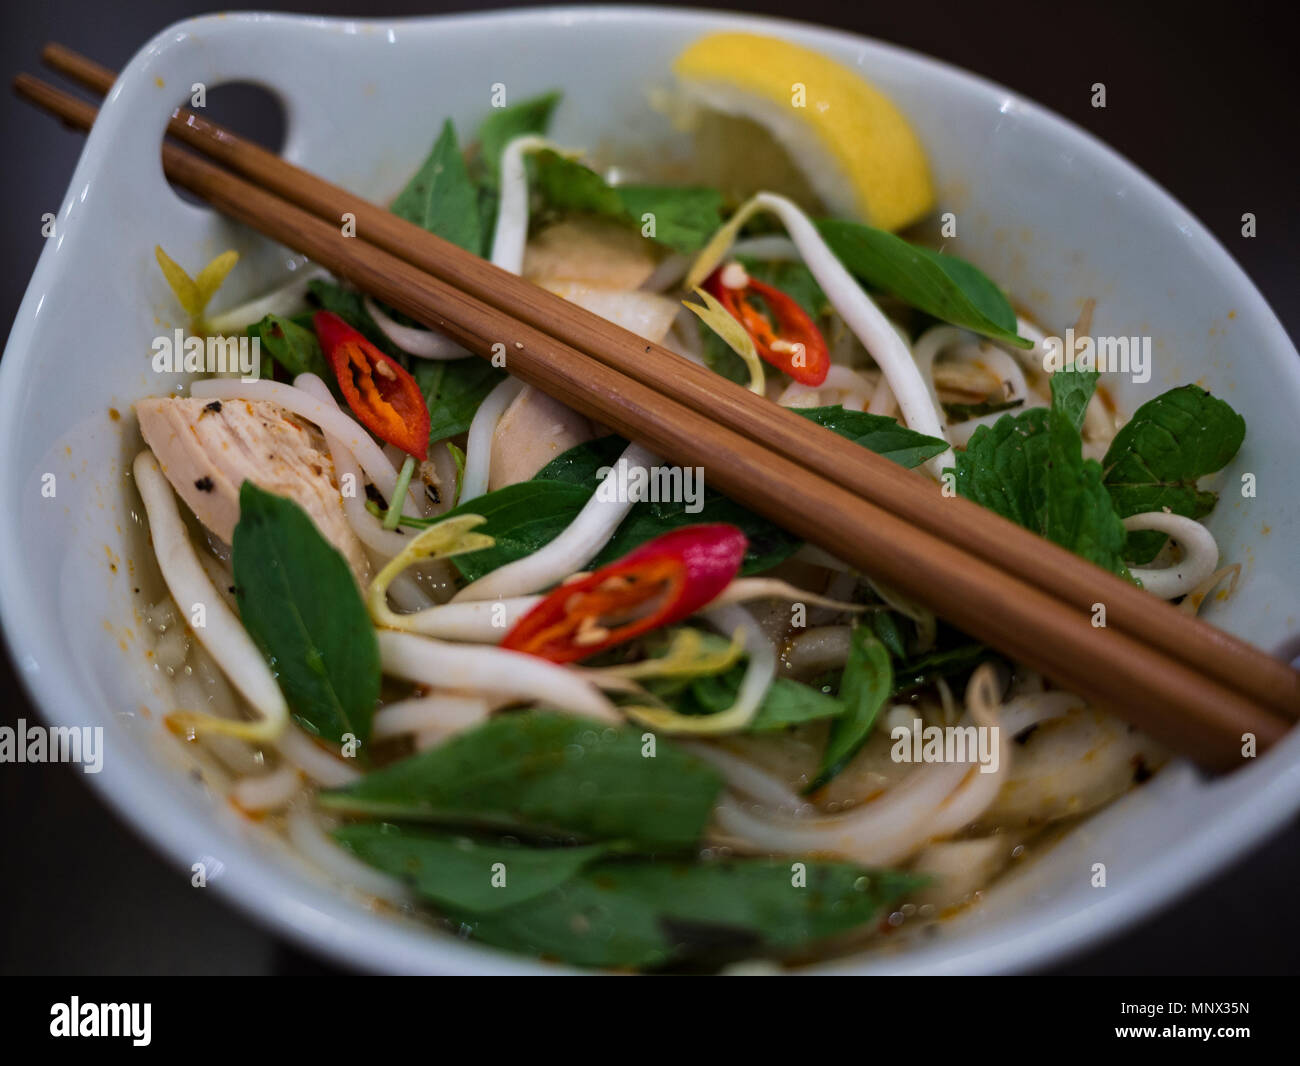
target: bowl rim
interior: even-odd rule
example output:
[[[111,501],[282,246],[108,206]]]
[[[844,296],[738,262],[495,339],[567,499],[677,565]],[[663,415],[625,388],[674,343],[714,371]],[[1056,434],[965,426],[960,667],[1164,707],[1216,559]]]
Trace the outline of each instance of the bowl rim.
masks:
[[[581,972],[441,935],[413,937],[403,924],[364,909],[322,879],[306,881],[215,818],[171,813],[167,802],[173,783],[143,746],[114,739],[114,730],[106,728],[104,769],[88,777],[104,799],[138,835],[180,869],[188,869],[194,854],[194,825],[246,858],[211,882],[223,897],[255,922],[345,965],[374,971],[527,974]],[[1200,837],[1179,843],[1156,861],[1145,863],[1132,881],[1083,911],[1046,914],[1008,930],[974,931],[958,951],[943,942],[891,957],[849,956],[802,969],[813,973],[996,973],[1039,969],[1110,938],[1188,892],[1275,831],[1300,805],[1300,748],[1294,743],[1276,749],[1239,773],[1257,779],[1251,803],[1236,800],[1203,826]],[[136,53],[132,66],[147,52],[163,49],[182,32],[235,35],[252,25],[415,27],[453,24],[488,28],[502,20],[548,24],[665,20],[704,29],[725,18],[730,29],[796,35],[801,41],[872,47],[985,93],[995,93],[1044,129],[1057,131],[1076,149],[1174,216],[1185,234],[1251,306],[1261,325],[1295,354],[1289,338],[1266,300],[1225,247],[1172,195],[1123,156],[1075,123],[992,81],[919,52],[864,35],[794,20],[698,8],[597,5],[527,8],[399,18],[359,19],[244,12],[185,19],[163,29]],[[22,569],[7,520],[0,522],[0,610],[6,647],[35,710],[50,725],[77,725],[79,694],[73,680],[39,665],[46,651],[17,621],[22,604],[15,592]],[[0,367],[0,426],[14,426],[19,416],[18,367],[29,359],[41,295],[57,282],[63,266],[44,249],[18,311]],[[83,168],[98,164],[83,151],[60,211],[65,210]],[[14,471],[0,466],[0,494],[13,487]],[[1283,370],[1300,384],[1300,358]]]

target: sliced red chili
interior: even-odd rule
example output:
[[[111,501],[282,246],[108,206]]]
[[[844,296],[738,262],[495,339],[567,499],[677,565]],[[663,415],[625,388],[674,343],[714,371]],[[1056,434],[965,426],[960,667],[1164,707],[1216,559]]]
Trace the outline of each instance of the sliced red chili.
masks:
[[[730,267],[740,270],[739,264],[727,264],[714,271],[703,285],[743,327],[750,336],[760,357],[804,385],[815,387],[824,383],[830,368],[829,350],[819,329],[797,301],[774,287],[747,276],[742,287],[731,287],[724,283],[724,272]],[[758,296],[767,310],[767,315],[750,301],[751,296]]]
[[[430,418],[422,392],[412,376],[395,360],[386,355],[335,313],[319,310],[312,318],[315,331],[349,406],[364,426],[381,439],[421,461],[427,457]]]
[[[591,656],[650,631],[684,619],[715,599],[737,575],[747,547],[747,538],[738,528],[721,523],[686,527],[654,538],[620,559],[591,574],[557,588],[520,619],[503,640],[501,647],[525,652],[559,663],[572,662]]]

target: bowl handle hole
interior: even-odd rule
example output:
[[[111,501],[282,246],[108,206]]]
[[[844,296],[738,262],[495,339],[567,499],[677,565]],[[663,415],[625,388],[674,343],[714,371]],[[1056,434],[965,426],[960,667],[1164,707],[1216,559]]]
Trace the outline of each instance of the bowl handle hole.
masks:
[[[281,153],[286,140],[287,119],[284,105],[279,95],[263,86],[249,82],[233,81],[203,88],[202,107],[193,107],[197,97],[192,95],[179,102],[179,106],[192,109],[206,120],[216,123],[277,154]],[[173,191],[187,203],[206,207],[206,203],[183,188],[173,185]]]

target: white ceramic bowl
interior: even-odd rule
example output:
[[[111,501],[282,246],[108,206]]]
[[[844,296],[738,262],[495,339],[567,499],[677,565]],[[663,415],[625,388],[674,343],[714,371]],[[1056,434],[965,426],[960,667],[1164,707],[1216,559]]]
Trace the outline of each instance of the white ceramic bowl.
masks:
[[[256,919],[340,961],[383,971],[538,972],[548,967],[374,915],[304,872],[294,858],[256,838],[161,757],[157,720],[140,712],[161,703],[143,656],[133,607],[134,525],[135,502],[123,478],[137,441],[129,421],[108,414],[159,388],[146,356],[171,303],[152,256],[159,240],[185,264],[198,264],[231,245],[246,252],[230,300],[251,295],[280,269],[284,252],[175,196],[161,175],[157,148],[168,112],[199,82],[254,81],[278,93],[287,108],[287,157],[376,199],[396,191],[449,115],[468,134],[487,110],[492,84],[502,82],[513,100],[556,86],[566,91],[554,132],[562,143],[683,149],[646,101],[647,89],[667,82],[670,60],[686,42],[705,32],[737,27],[786,36],[858,68],[895,98],[918,128],[935,167],[942,208],[959,213],[957,252],[978,263],[1050,326],[1072,322],[1084,298],[1098,298],[1097,334],[1153,334],[1156,366],[1150,385],[1120,391],[1127,408],[1176,383],[1198,381],[1231,401],[1249,420],[1247,443],[1223,481],[1228,489],[1210,524],[1226,557],[1246,564],[1238,595],[1208,611],[1213,622],[1262,646],[1296,652],[1300,574],[1290,537],[1296,521],[1300,360],[1271,310],[1228,254],[1193,217],[1137,170],[1088,135],[1011,92],[924,57],[844,33],[724,14],[628,8],[575,7],[373,24],[244,14],[202,18],[167,29],[136,55],[117,84],[86,146],[14,326],[0,372],[0,602],[7,639],[24,681],[49,724],[105,727],[105,767],[93,780],[109,802],[184,869],[205,858],[215,887]],[[1034,967],[1123,928],[1201,880],[1276,828],[1300,806],[1300,732],[1247,769],[1211,783],[1180,764],[1086,823],[935,940],[910,953],[835,960],[818,968],[825,971],[998,972]],[[1233,489],[1244,471],[1257,475],[1258,498],[1243,501]],[[1106,863],[1108,888],[1090,887],[1094,862]],[[45,472],[58,477],[54,500],[40,494]]]

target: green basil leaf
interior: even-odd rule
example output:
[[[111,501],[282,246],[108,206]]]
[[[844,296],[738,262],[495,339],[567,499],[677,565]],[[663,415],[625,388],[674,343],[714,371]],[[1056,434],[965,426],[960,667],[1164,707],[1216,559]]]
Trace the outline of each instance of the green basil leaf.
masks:
[[[1237,455],[1246,431],[1245,420],[1226,403],[1193,384],[1175,388],[1142,405],[1114,438],[1103,462],[1105,483],[1120,517],[1164,509],[1196,520],[1210,513],[1217,501],[1217,493],[1197,489],[1197,479],[1221,470]],[[1146,563],[1162,548],[1167,536],[1156,531],[1142,531],[1128,535],[1128,557],[1139,563]]]
[[[461,504],[439,517],[437,521],[462,514],[479,514],[488,520],[475,531],[494,537],[496,543],[490,548],[454,557],[452,561],[464,578],[472,581],[508,563],[531,554],[557,537],[575,518],[595,490],[567,483],[532,480],[511,485]]]
[[[613,186],[584,165],[550,150],[542,150],[530,158],[533,190],[550,210],[557,213],[585,212],[623,222],[644,232],[648,214],[653,216],[654,230],[653,239],[684,254],[690,254],[701,249],[721,223],[722,197],[716,190],[701,187],[640,185],[636,184]]]
[[[394,824],[366,822],[342,826],[332,832],[335,840],[362,861],[412,886],[420,896],[438,905],[476,914],[495,912],[527,901],[555,889],[610,850],[603,844],[574,847],[540,848],[523,846],[515,842],[487,841]]]
[[[813,408],[790,408],[797,414],[906,468],[914,468],[949,448],[945,441],[919,433],[904,426],[894,419],[887,416],[849,410],[838,405]]]
[[[435,442],[466,432],[476,411],[491,390],[505,378],[507,372],[492,365],[491,361],[475,356],[460,359],[441,361],[418,359],[412,361],[411,372],[425,397],[430,414],[431,424],[429,440]]]
[[[869,616],[868,623],[876,637],[882,642],[889,653],[897,658],[905,658],[907,654],[906,648],[907,640],[898,617],[893,611],[881,610],[873,613]]]
[[[289,318],[268,313],[261,321],[248,325],[246,332],[249,337],[259,339],[261,350],[293,376],[303,373],[314,373],[337,392],[336,379],[313,330],[303,327]]]
[[[478,190],[469,175],[459,148],[453,123],[447,119],[426,160],[389,207],[392,213],[477,255],[482,253],[484,243],[478,206]]]
[[[544,134],[548,128],[552,114],[560,99],[559,92],[551,92],[492,112],[480,127],[478,137],[478,152],[471,164],[471,175],[478,183],[478,212],[485,256],[489,254],[498,212],[501,157],[506,145],[516,137],[528,134]]]
[[[438,746],[371,773],[350,786],[320,793],[319,802],[327,808],[397,820],[413,820],[487,827],[516,832],[628,842],[650,850],[678,850],[694,846],[708,821],[723,782],[711,766],[659,739],[652,757],[644,755],[641,730],[613,728],[572,716],[543,712],[501,715]]]
[[[862,224],[840,220],[820,220],[816,226],[827,244],[848,270],[870,286],[892,294],[912,306],[941,320],[1027,349],[1033,344],[1016,334],[1016,316],[1005,296],[982,272],[964,260],[909,243],[888,232]]]
[[[832,724],[819,770],[805,792],[815,791],[841,772],[868,739],[881,709],[893,691],[894,681],[890,653],[866,625],[853,629],[850,651],[840,688],[840,699],[846,710]]]
[[[940,651],[936,651],[894,666],[894,685],[892,693],[894,697],[907,694],[932,684],[940,677],[950,677],[967,673],[981,663],[995,657],[995,653],[982,644],[968,644]]]
[[[689,964],[714,966],[759,955],[783,955],[873,921],[882,909],[923,885],[925,879],[887,871],[872,871],[846,863],[801,860],[807,882],[795,888],[789,860],[747,859],[701,863],[636,860],[600,860],[557,889],[523,904],[486,915],[457,915],[475,938],[496,947],[585,966],[655,968]]]
[[[509,142],[520,136],[545,133],[562,95],[559,91],[552,91],[504,108],[495,109],[479,128],[478,139],[481,181],[495,189],[499,184],[502,153]]]
[[[380,664],[377,640],[355,579],[342,555],[327,542],[304,511],[292,501],[261,490],[246,480],[240,490],[240,517],[232,538],[232,560],[237,602],[244,627],[267,658],[296,720],[310,732],[337,743],[349,732],[363,743],[369,738],[372,716],[380,691]]]
[[[644,234],[648,225],[653,225],[652,239],[681,253],[688,255],[700,250],[721,223],[722,197],[716,190],[708,188],[628,184],[613,187],[625,213]]]

